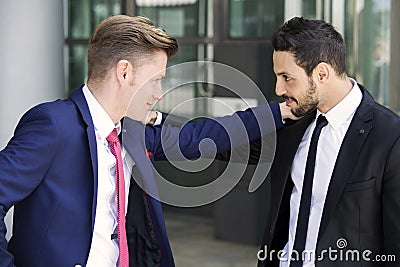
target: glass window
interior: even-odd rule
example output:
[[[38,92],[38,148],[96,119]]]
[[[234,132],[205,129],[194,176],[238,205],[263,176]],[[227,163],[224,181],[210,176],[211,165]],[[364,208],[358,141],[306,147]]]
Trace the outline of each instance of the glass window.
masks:
[[[72,38],[76,39],[81,38],[89,38],[91,31],[90,19],[90,8],[89,1],[70,0],[69,2],[68,31],[68,38]]]
[[[229,33],[230,37],[235,38],[258,37],[270,37],[276,28],[278,28],[282,22],[284,17],[284,1],[247,0],[230,0],[230,26]]]
[[[390,0],[368,0],[364,1],[350,0],[346,1],[345,30],[345,38],[347,46],[347,64],[349,75],[354,77],[368,89],[377,101],[388,106],[389,98],[389,80],[390,58]]]
[[[70,93],[75,88],[86,82],[87,70],[87,45],[91,34],[99,22],[100,22],[110,15],[115,15],[120,13],[120,7],[119,0],[94,0],[88,1],[68,0],[68,20],[66,42],[66,57],[68,66],[67,79],[67,89]]]
[[[170,112],[178,105],[182,103],[187,100],[194,98],[196,93],[195,86],[194,84],[186,84],[186,85],[175,88],[171,91],[165,95],[163,97],[162,101],[158,102],[158,106],[155,109],[166,112]],[[168,66],[172,66],[184,62],[195,61],[198,57],[198,52],[197,45],[181,45],[177,54],[168,61]],[[180,84],[182,80],[187,80],[183,78],[192,76],[192,74],[185,74],[185,70],[174,68],[170,68],[172,69],[167,69],[167,73],[168,79],[165,80],[173,79],[174,85]],[[192,106],[183,110],[179,109],[179,115],[185,116],[191,116],[194,112],[194,106]],[[163,85],[165,90],[169,89],[167,85]]]
[[[72,45],[69,47],[68,70],[69,73],[68,78],[68,82],[70,91],[78,87],[87,81],[87,45]]]
[[[136,14],[148,17],[159,27],[163,28],[170,35],[176,38],[184,38],[179,41],[179,52],[168,61],[168,66],[170,66],[185,62],[203,60],[207,57],[207,45],[204,39],[207,35],[207,0],[199,0],[175,1],[173,0],[168,2],[169,5],[165,5],[164,1],[160,1],[156,4],[144,1],[136,1]],[[158,103],[157,110],[169,112],[179,104],[198,96],[198,85],[194,84],[188,84],[176,88],[163,96],[163,100]],[[188,74],[181,70],[179,72],[175,67],[167,71],[167,76],[174,78],[174,84],[179,84]],[[188,107],[180,111],[180,115],[186,116],[191,116],[197,110],[197,106]],[[206,106],[202,108],[206,110]]]
[[[99,22],[103,20],[107,17],[111,15],[115,15],[120,13],[120,5],[118,0],[95,0],[89,1],[69,0],[68,11],[68,37],[74,39],[88,39],[92,32]]]
[[[204,36],[204,25],[199,25],[200,17],[204,18],[205,14],[200,14],[203,9],[200,9],[200,1],[187,1],[187,4],[179,4],[173,5],[173,1],[169,1],[170,5],[166,5],[152,6],[151,3],[146,4],[146,1],[140,1],[136,6],[136,13],[139,15],[145,16],[152,20],[154,24],[165,29],[168,34],[175,37],[193,37]]]
[[[316,0],[303,0],[302,3],[302,16],[308,19],[316,19],[317,5]]]
[[[208,50],[205,38],[208,34],[207,29],[207,0],[180,0],[158,1],[158,5],[153,6],[156,1],[136,0],[136,14],[148,17],[159,27],[163,28],[170,35],[178,39],[179,45],[179,50],[177,54],[168,61],[168,66],[174,65],[185,62],[203,60],[208,56],[207,52]],[[159,101],[155,107],[157,111],[171,112],[173,109],[173,114],[191,118],[194,114],[201,114],[200,111],[208,111],[207,107],[205,103],[187,104],[183,104],[188,100],[192,100],[199,95],[198,84],[194,83],[190,83],[175,87],[164,95],[162,101]],[[156,169],[166,178],[170,181],[182,185],[188,186],[203,185],[209,181],[203,177],[210,177],[210,180],[214,179],[212,168],[207,168],[203,171],[199,173],[192,173],[180,171],[169,163],[159,161],[155,163]],[[191,70],[172,68],[167,70],[167,77],[164,81],[163,87],[166,90],[170,89],[167,83],[171,79],[171,83],[175,86],[180,84],[187,77],[191,77],[193,73],[187,74]]]
[[[93,0],[91,1],[92,5],[92,29],[94,30],[98,23],[100,22],[111,15],[115,15],[120,14],[120,5],[119,0]]]

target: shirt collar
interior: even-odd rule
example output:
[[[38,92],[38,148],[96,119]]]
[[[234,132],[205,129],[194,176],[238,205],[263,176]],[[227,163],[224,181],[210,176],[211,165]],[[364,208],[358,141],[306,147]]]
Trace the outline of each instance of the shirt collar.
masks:
[[[96,99],[90,91],[85,83],[82,90],[88,105],[95,129],[98,133],[101,139],[105,140],[112,131],[116,127],[118,135],[121,131],[121,124],[119,121],[115,126],[112,120],[108,114],[101,105]]]
[[[327,120],[334,130],[337,130],[344,123],[353,116],[358,107],[361,102],[362,98],[362,93],[357,83],[354,79],[350,78],[350,80],[353,85],[352,89],[350,91],[341,101],[325,114]],[[317,117],[322,113],[317,109]]]

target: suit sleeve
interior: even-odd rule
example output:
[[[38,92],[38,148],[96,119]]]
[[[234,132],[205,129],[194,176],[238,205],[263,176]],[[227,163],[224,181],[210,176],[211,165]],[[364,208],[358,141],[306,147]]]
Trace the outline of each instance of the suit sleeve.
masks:
[[[24,200],[40,184],[48,169],[57,150],[58,130],[57,124],[46,109],[40,107],[36,107],[26,113],[21,119],[14,133],[14,135],[7,145],[0,153],[0,251],[0,261],[2,266],[13,266],[13,257],[7,250],[7,242],[5,238],[6,230],[4,218],[10,207]]]
[[[180,127],[184,125],[188,120],[187,118],[178,116],[171,114],[165,113],[161,113],[162,115],[161,124],[176,127]],[[273,118],[276,126],[276,130],[278,130],[284,126],[284,125],[280,110],[279,103],[271,103],[270,102],[269,107],[272,113]]]
[[[399,163],[400,155],[400,137],[399,137],[392,148],[387,160],[385,168],[383,184],[382,209],[383,207],[383,231],[384,253],[388,255],[395,255],[397,261],[393,262],[385,262],[386,266],[398,266],[398,262],[400,261],[400,226],[399,222],[400,200],[400,167]]]
[[[208,119],[202,119],[195,121],[188,122],[182,128],[173,127],[149,126],[146,130],[146,147],[151,149],[155,160],[162,160],[167,158],[171,160],[178,160],[193,159],[201,157],[213,157],[217,154],[248,143],[270,133],[275,132],[277,121],[280,128],[283,125],[279,110],[278,104],[272,104],[273,108],[267,105],[264,105],[237,112],[230,116]],[[270,109],[273,112],[271,117]]]
[[[257,164],[261,162],[272,162],[273,158],[273,153],[262,153],[262,151],[274,151],[275,148],[274,133],[266,135],[268,136],[263,136],[264,140],[262,138],[258,138],[250,142],[250,153],[248,153],[246,145],[237,147],[235,149],[222,152],[216,155],[216,159],[222,161],[230,161],[250,164],[253,165]],[[277,103],[271,103],[270,106],[276,127],[277,131],[284,127],[283,120],[281,116],[279,104]],[[232,157],[232,153],[236,154]]]
[[[171,114],[166,113],[162,113],[162,117],[161,124],[176,127],[180,127],[184,125],[189,119]]]

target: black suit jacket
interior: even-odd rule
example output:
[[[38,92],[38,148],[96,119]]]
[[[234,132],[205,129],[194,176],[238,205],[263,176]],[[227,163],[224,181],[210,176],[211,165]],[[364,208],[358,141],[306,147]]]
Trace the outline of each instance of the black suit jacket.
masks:
[[[363,99],[355,114],[344,139],[337,158],[327,193],[318,236],[316,255],[320,257],[316,262],[316,266],[400,266],[400,119],[396,114],[376,103],[363,86],[359,85],[363,93]],[[288,241],[290,197],[293,188],[293,184],[290,177],[290,169],[299,144],[308,126],[316,116],[314,112],[293,125],[285,127],[278,132],[276,153],[271,170],[271,184],[270,211],[261,249],[269,253],[273,250],[278,251],[282,249]],[[259,266],[280,266],[276,256],[272,259],[268,257],[265,261],[259,261]],[[378,262],[379,254],[394,255],[397,261]],[[333,256],[337,256],[337,260],[330,260],[328,253],[330,249]],[[338,245],[338,240],[344,240],[347,244],[343,248],[343,243]]]

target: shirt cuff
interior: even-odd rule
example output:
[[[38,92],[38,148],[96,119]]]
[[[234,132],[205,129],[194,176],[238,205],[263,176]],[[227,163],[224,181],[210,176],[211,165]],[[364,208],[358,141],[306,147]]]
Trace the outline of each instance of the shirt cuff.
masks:
[[[156,126],[156,125],[160,125],[162,122],[162,113],[157,111],[156,110],[157,116],[157,117],[153,125]]]
[[[279,103],[270,103],[270,108],[272,112],[274,119],[276,127],[276,130],[278,130],[284,126],[284,120],[282,118],[280,110]]]

